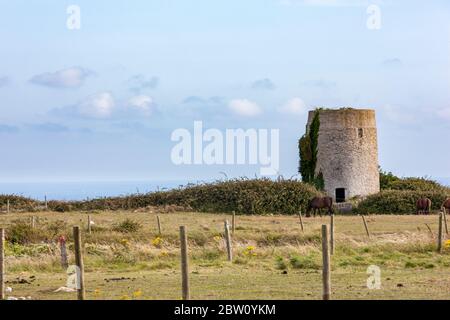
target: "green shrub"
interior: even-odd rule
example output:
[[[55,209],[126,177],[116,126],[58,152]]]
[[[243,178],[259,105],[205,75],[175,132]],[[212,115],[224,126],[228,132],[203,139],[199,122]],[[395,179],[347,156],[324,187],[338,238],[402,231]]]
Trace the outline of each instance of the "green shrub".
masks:
[[[443,202],[450,196],[450,192],[446,191],[422,191],[400,190],[386,190],[376,194],[369,196],[359,203],[359,205],[356,210],[357,212],[365,214],[411,214],[416,212],[416,203],[419,198],[426,197],[432,201],[432,210],[439,210]]]
[[[313,185],[320,190],[324,190],[324,179],[322,173],[316,174],[316,169],[318,149],[318,141],[320,125],[320,109],[316,109],[314,115],[314,116],[309,128],[309,132],[301,137],[298,142],[299,156],[300,159],[299,164],[299,172],[302,177],[302,181]]]
[[[15,195],[0,195],[0,206],[4,208],[1,209],[5,209],[8,201],[9,200],[10,207],[11,211],[21,210],[26,211],[35,211],[37,206],[40,205],[38,201],[21,196]]]
[[[437,182],[433,180],[425,178],[421,178],[411,177],[401,178],[396,176],[390,172],[385,172],[380,167],[379,171],[380,183],[380,190],[401,190],[424,191],[431,191],[446,192],[450,190],[450,188],[443,186]]]
[[[20,220],[15,220],[8,228],[6,236],[6,240],[13,244],[24,244],[35,243],[44,240],[45,236],[40,229],[32,228],[30,224],[24,221]]]
[[[379,166],[380,190],[390,189],[391,184],[396,181],[400,180],[400,178],[396,176],[391,172],[389,172],[383,171]]]
[[[56,238],[60,235],[64,233],[64,231],[66,231],[68,226],[66,222],[62,220],[56,220],[58,221],[49,222],[49,223],[45,225],[45,227],[49,235],[52,239]]]
[[[97,199],[86,201],[70,202],[71,209],[82,210],[117,210],[143,208],[149,206],[156,206],[175,205],[192,209],[196,211],[221,213],[234,211],[239,214],[296,214],[299,209],[306,210],[309,200],[315,196],[323,195],[316,188],[308,184],[292,179],[281,179],[274,181],[266,178],[262,179],[252,179],[243,178],[237,179],[192,185],[167,191],[161,191],[135,195]]]
[[[441,185],[437,181],[430,180],[423,178],[404,178],[390,183],[389,188],[393,190],[401,190],[424,191],[435,191],[440,192],[444,191],[445,192],[447,188]]]
[[[287,270],[288,268],[288,266],[283,258],[284,257],[277,257],[276,260],[276,268],[279,270]]]
[[[138,222],[128,218],[126,219],[120,223],[115,225],[113,228],[113,230],[118,232],[125,233],[133,233],[139,231],[142,227],[142,225]]]
[[[314,258],[310,256],[306,256],[302,257],[298,256],[292,256],[290,259],[290,263],[293,268],[296,269],[312,269],[317,270],[321,268],[320,264],[316,262]]]
[[[49,201],[48,204],[48,208],[53,211],[58,212],[68,212],[72,210],[72,206],[70,202],[58,201]]]
[[[198,211],[224,213],[234,211],[239,214],[295,214],[300,210],[305,211],[311,198],[323,195],[315,187],[297,180],[280,178],[276,181],[267,178],[259,179],[252,179],[243,178],[237,179],[192,185],[171,190],[107,198],[102,198],[84,201],[49,201],[48,206],[51,211],[66,212],[76,210],[82,211],[87,210],[126,210],[156,206],[174,205]],[[27,199],[35,206],[43,204]],[[0,204],[2,199],[0,196]]]

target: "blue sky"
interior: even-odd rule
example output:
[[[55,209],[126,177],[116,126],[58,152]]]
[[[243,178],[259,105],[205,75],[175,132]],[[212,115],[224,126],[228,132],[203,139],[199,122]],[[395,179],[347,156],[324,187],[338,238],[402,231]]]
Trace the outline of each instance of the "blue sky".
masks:
[[[174,144],[170,139],[171,132],[179,127],[192,130],[194,120],[200,120],[208,128],[255,128],[280,129],[280,173],[288,177],[297,173],[297,139],[303,134],[308,110],[317,106],[334,107],[376,108],[379,133],[380,166],[401,175],[415,176],[450,177],[450,151],[448,147],[450,127],[450,4],[446,1],[394,1],[326,0],[129,1],[115,4],[111,1],[1,1],[0,18],[0,139],[1,143],[0,174],[2,181],[129,180],[213,179],[221,177],[220,170],[231,176],[255,176],[258,166],[174,166],[169,155]],[[81,10],[81,30],[69,30],[66,26],[68,5],[78,5]],[[381,30],[367,29],[369,4],[376,4],[381,10]],[[241,112],[250,106],[256,112]]]

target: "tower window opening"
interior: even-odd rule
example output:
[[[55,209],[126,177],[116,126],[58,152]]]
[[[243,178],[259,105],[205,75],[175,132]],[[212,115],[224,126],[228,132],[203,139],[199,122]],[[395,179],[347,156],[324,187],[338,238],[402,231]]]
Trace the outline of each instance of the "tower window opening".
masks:
[[[336,202],[338,203],[342,203],[346,201],[346,199],[345,188],[336,188],[335,193]]]
[[[358,136],[359,138],[363,138],[363,128],[359,128],[358,131]]]

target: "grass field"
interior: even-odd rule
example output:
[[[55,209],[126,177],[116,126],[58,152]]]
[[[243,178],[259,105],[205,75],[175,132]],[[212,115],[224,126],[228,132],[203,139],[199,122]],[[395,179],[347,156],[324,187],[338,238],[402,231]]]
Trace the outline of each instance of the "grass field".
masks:
[[[297,216],[237,216],[236,231],[233,237],[234,262],[227,262],[223,231],[223,219],[232,220],[228,215],[178,212],[160,214],[163,235],[159,238],[155,212],[105,212],[89,212],[95,224],[91,234],[84,233],[87,299],[181,299],[181,281],[178,226],[185,225],[188,231],[190,264],[191,295],[193,299],[320,299],[322,287],[321,278],[321,247],[320,226],[329,222],[329,218],[304,218],[305,232],[301,231]],[[367,217],[371,238],[367,237],[360,216],[335,216],[336,251],[332,258],[332,298],[337,299],[450,299],[450,248],[446,248],[442,254],[436,253],[437,216],[410,216],[381,215]],[[64,213],[41,212],[37,213],[13,213],[0,215],[0,226],[7,228],[8,235],[16,234],[16,243],[8,242],[6,247],[7,285],[14,290],[7,295],[18,297],[22,296],[34,299],[76,299],[76,293],[54,292],[57,288],[66,286],[67,274],[60,264],[60,253],[56,239],[61,233],[68,237],[69,262],[73,263],[73,247],[71,239],[71,226],[79,225],[86,229],[87,213],[78,212]],[[371,264],[381,267],[381,289],[368,289],[366,283],[369,276],[366,271]],[[127,219],[137,222],[141,227],[134,230],[118,225]],[[38,218],[33,232],[26,228],[32,215]]]

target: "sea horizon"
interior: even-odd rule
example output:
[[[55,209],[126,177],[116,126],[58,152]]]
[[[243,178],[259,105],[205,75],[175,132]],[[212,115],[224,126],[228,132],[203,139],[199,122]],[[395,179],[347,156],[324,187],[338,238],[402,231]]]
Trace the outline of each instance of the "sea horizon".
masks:
[[[210,182],[215,180],[189,180],[150,180],[136,181],[132,180],[128,181],[53,181],[38,182],[40,181],[26,182],[0,182],[0,195],[11,194],[22,196],[43,201],[46,196],[48,200],[59,200],[74,201],[98,198],[150,193],[151,192],[168,190],[192,184]],[[450,177],[445,177],[441,178],[430,178],[446,186],[450,186]]]

